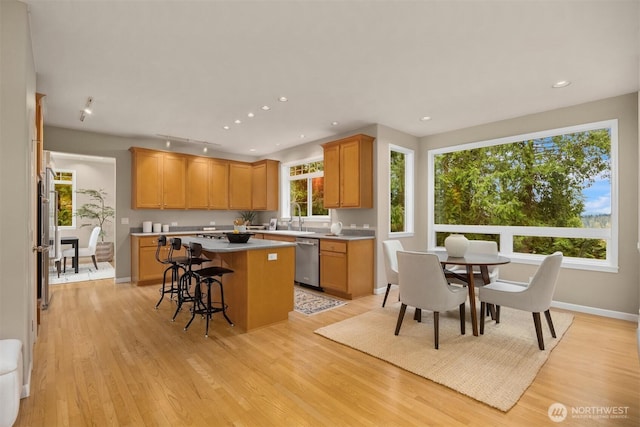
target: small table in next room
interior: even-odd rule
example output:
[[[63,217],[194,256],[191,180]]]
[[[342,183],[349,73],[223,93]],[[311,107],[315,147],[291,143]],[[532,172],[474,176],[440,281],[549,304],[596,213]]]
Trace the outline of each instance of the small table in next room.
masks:
[[[462,257],[451,257],[445,252],[435,252],[438,256],[441,264],[444,268],[448,265],[452,265],[465,266],[467,274],[466,280],[468,287],[470,306],[470,315],[472,323],[473,335],[478,337],[478,321],[475,296],[475,288],[473,266],[479,267],[483,280],[484,284],[489,284],[488,266],[505,264],[509,263],[510,259],[499,255],[477,254],[470,253]]]
[[[72,262],[76,275],[79,271],[79,254],[78,241],[79,241],[78,237],[70,236],[65,237],[60,238],[61,245],[68,245],[68,244],[72,245],[75,254]]]

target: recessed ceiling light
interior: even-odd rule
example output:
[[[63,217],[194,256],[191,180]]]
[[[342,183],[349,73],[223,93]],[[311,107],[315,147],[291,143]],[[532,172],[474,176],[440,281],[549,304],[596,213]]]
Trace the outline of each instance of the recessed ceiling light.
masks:
[[[207,153],[208,149],[207,147],[204,147],[203,150],[204,153]]]
[[[246,115],[250,118],[253,118],[255,116],[254,113],[251,112]]]
[[[165,147],[169,147],[171,146],[171,142],[168,140],[167,140],[165,145],[167,146]]]
[[[424,116],[420,118],[420,121],[427,121],[431,120],[431,117],[429,116]]]
[[[302,134],[300,136],[301,139],[305,138],[305,136],[306,135]]]
[[[260,108],[265,111],[271,110],[270,109],[270,107],[268,105],[264,105]]]
[[[241,124],[242,123],[241,120],[237,119],[233,122],[236,124]]]
[[[249,149],[250,152],[254,152],[257,150],[254,148]]]
[[[336,121],[334,121],[330,124],[333,126],[337,126],[339,123]]]
[[[287,97],[282,96],[277,99],[281,102],[286,102],[288,101]]]
[[[571,82],[566,80],[560,80],[562,81],[558,81],[551,86],[554,88],[562,88],[567,86],[571,84]]]
[[[226,125],[224,126],[223,127],[224,130],[228,130],[231,128],[227,125]]]

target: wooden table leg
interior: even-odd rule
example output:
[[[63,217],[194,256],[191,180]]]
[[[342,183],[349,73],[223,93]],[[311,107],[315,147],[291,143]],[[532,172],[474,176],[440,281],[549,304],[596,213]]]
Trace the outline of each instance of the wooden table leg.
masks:
[[[470,315],[472,323],[472,330],[474,336],[478,336],[478,320],[476,308],[475,293],[474,274],[472,265],[466,265],[467,275],[467,279],[468,289],[470,304]]]

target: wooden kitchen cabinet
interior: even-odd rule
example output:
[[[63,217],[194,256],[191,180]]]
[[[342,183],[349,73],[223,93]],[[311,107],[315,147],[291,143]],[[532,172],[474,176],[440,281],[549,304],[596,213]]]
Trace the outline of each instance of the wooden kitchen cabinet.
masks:
[[[44,123],[44,97],[47,95],[36,93],[36,107],[35,116],[36,138],[36,172],[39,177],[44,177],[46,165],[44,163],[43,137]]]
[[[210,185],[209,172],[210,163],[208,158],[191,156],[187,160],[187,183],[186,188],[187,204],[187,208],[192,209],[209,209],[209,189]]]
[[[132,276],[131,281],[138,286],[161,283],[164,270],[169,266],[159,263],[156,259],[156,255],[158,236],[131,236],[131,272]],[[161,248],[160,259],[166,259],[169,251],[169,243],[170,237],[167,237],[167,246]],[[174,251],[174,256],[187,256],[184,248],[179,251]],[[172,237],[185,237],[183,236],[170,236]],[[168,274],[168,279],[170,279],[170,274]]]
[[[236,210],[252,210],[252,167],[250,163],[230,162],[229,167],[229,208]]]
[[[373,279],[374,239],[356,240],[346,241],[342,240],[320,239],[320,285],[327,293],[350,299],[371,294],[373,290]]]
[[[252,164],[252,210],[268,210],[273,211],[278,210],[278,196],[279,190],[278,186],[279,180],[279,162],[274,160],[261,160]]]
[[[221,210],[229,208],[228,204],[229,162],[224,160],[193,156],[189,156],[187,162],[187,182],[186,189],[188,209],[214,209]]]
[[[132,209],[192,209],[239,210],[277,210],[279,193],[279,162],[267,159],[252,163],[196,156],[135,147],[131,147],[132,159]]]
[[[132,209],[186,209],[186,171],[187,157],[181,154],[169,153],[132,147],[132,203]]]
[[[209,208],[218,210],[229,209],[229,161],[221,159],[209,159]]]
[[[323,144],[324,160],[324,208],[373,208],[373,144],[374,138],[363,134],[359,134],[347,138]]]

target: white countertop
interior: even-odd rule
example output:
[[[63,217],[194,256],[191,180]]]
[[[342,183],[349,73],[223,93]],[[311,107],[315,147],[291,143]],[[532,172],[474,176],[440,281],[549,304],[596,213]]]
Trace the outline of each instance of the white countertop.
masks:
[[[267,249],[296,246],[295,242],[288,242],[257,239],[250,238],[247,243],[231,243],[226,240],[220,239],[201,238],[195,237],[184,237],[181,243],[186,244],[193,242],[200,243],[204,251],[216,252],[221,253],[246,251],[250,250]]]
[[[267,235],[269,234],[320,239],[329,239],[350,241],[351,240],[364,240],[375,239],[375,236],[371,235],[333,235],[329,233],[319,233],[315,232],[309,233],[305,232],[301,233],[294,230],[248,230],[248,232]],[[130,236],[157,236],[161,235],[174,236],[184,236],[200,234],[222,234],[233,231],[231,230],[185,230],[183,231],[178,231],[162,233],[131,233]],[[253,238],[249,241],[258,240],[262,239],[253,239]]]

